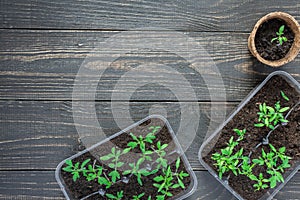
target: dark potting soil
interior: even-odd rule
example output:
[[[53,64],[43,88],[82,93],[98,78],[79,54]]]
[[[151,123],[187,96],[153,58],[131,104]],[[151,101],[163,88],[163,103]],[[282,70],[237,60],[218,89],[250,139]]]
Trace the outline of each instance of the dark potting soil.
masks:
[[[215,161],[211,159],[212,154],[219,152],[226,147],[231,136],[234,136],[235,141],[238,137],[233,131],[234,128],[243,129],[247,130],[243,140],[239,144],[236,149],[244,148],[244,155],[248,155],[250,151],[253,151],[251,159],[257,158],[261,155],[262,147],[266,152],[270,151],[268,145],[261,145],[259,148],[255,149],[256,145],[262,142],[262,139],[267,136],[269,129],[267,128],[260,128],[254,127],[254,123],[257,123],[259,104],[265,102],[273,107],[276,102],[280,100],[281,107],[291,107],[295,106],[295,108],[288,117],[289,122],[284,126],[280,126],[272,132],[269,138],[269,142],[277,149],[284,146],[286,147],[286,155],[292,157],[290,161],[291,167],[285,171],[293,169],[300,158],[300,105],[297,106],[300,100],[300,94],[292,87],[280,76],[273,76],[265,85],[224,127],[221,131],[220,136],[212,150],[203,159],[210,167],[216,171],[218,175],[217,169],[214,165]],[[253,184],[256,183],[243,175],[236,176],[231,172],[223,175],[223,179],[229,176],[228,182],[231,187],[245,199],[250,200],[260,199],[268,190],[268,188],[260,191],[254,191]],[[253,169],[253,173],[257,176],[261,172],[264,177],[269,177],[265,169],[259,166],[255,166]],[[287,102],[280,94],[281,90],[291,99]],[[284,113],[286,115],[288,111]]]
[[[278,60],[284,57],[289,51],[294,41],[294,34],[293,32],[287,25],[283,20],[277,19],[271,19],[271,20],[264,22],[258,29],[255,38],[255,44],[257,51],[260,55],[263,58],[267,60],[272,60],[270,61]],[[278,40],[271,42],[273,38],[277,37],[276,33],[283,24],[285,27],[283,36],[285,36],[288,40],[281,45],[279,44]]]
[[[176,150],[176,146],[165,123],[161,119],[155,118],[151,118],[143,123],[116,137],[98,146],[90,151],[79,156],[73,159],[73,163],[80,162],[80,163],[89,158],[96,164],[104,167],[104,171],[108,174],[111,170],[107,165],[106,161],[101,161],[97,158],[111,153],[111,148],[114,146],[121,150],[127,148],[128,142],[133,141],[129,133],[132,133],[138,136],[140,135],[144,136],[148,134],[150,126],[158,126],[163,127],[155,134],[157,138],[153,141],[155,145],[159,140],[163,144],[168,144],[168,146],[165,150],[168,156],[166,158],[173,172],[175,169],[175,162],[179,155]],[[128,183],[121,181],[114,184],[108,189],[105,189],[107,193],[116,195],[122,189],[124,196],[122,199],[132,199],[132,195],[138,195],[142,193],[146,193],[140,200],[147,200],[150,195],[154,200],[157,193],[157,188],[153,186],[153,178],[162,174],[161,170],[155,174],[146,177],[142,177],[143,186],[140,186],[135,175],[130,176],[126,176],[128,179]],[[74,199],[80,199],[85,197],[100,190],[101,186],[97,182],[97,180],[88,182],[85,177],[81,177],[75,182],[74,182],[70,173],[61,170],[61,175],[63,180],[67,186],[70,193]],[[140,150],[136,147],[133,153],[129,153],[120,157],[121,161],[125,163],[120,169],[119,173],[122,174],[122,171],[129,169],[128,167],[128,163],[133,163],[137,161],[139,157]],[[183,182],[185,186],[185,189],[179,188],[169,190],[173,195],[173,197],[182,193],[191,186],[191,176],[185,178]],[[99,194],[95,194],[86,199],[90,200],[107,199],[108,198]],[[181,159],[179,170],[188,173],[185,167],[183,160]],[[145,149],[150,150],[151,146],[147,144]],[[153,157],[153,161],[157,158]],[[147,164],[153,163],[151,161]],[[61,167],[64,168],[66,164]],[[144,167],[147,167],[145,163]],[[170,197],[165,199],[171,199]]]

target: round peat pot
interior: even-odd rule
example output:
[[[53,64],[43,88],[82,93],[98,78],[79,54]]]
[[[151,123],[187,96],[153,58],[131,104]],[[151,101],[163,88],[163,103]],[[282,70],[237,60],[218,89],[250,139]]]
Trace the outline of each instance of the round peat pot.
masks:
[[[253,56],[257,58],[261,62],[267,65],[274,67],[278,67],[288,63],[294,59],[297,55],[299,51],[300,47],[300,28],[298,22],[290,15],[286,13],[280,12],[273,12],[266,15],[259,20],[255,25],[248,39],[248,47]],[[279,39],[272,39],[275,38],[279,38],[279,30],[282,25],[284,25],[283,35],[285,38],[283,42],[279,42]],[[263,28],[266,31],[271,33],[262,34]],[[271,31],[272,26],[277,28]]]

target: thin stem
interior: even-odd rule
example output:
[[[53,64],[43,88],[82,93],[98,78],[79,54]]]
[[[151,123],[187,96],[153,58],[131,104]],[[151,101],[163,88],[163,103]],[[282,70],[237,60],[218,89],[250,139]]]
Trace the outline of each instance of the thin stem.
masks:
[[[92,193],[80,199],[81,200],[85,200],[91,197],[92,196],[97,195],[95,194],[99,194],[99,191]]]

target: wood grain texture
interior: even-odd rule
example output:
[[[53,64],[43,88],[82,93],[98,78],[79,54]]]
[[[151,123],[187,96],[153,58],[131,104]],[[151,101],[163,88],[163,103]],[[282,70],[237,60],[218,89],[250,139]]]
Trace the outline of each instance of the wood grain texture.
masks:
[[[207,85],[210,85],[212,93],[218,94],[222,87],[226,88],[226,101],[241,101],[266,75],[275,70],[258,63],[249,53],[247,47],[247,40],[248,34],[232,33],[201,33],[195,32],[185,34],[199,44],[209,55],[219,71],[214,77],[224,82],[209,84],[203,78],[213,74],[206,67],[207,59],[199,60],[199,70],[193,69],[185,59],[172,52],[157,50],[141,49],[133,52],[129,44],[133,45],[135,41],[134,36],[120,34],[119,37],[128,43],[129,47],[124,46],[122,51],[129,53],[116,58],[118,48],[113,50],[105,45],[100,46],[101,53],[95,50],[99,43],[112,36],[116,36],[119,32],[64,31],[43,31],[1,30],[0,61],[0,99],[71,100],[74,86],[84,88],[81,94],[87,96],[94,92],[86,89],[85,85],[97,84],[96,99],[101,101],[124,100],[124,93],[132,92],[130,101],[144,101],[151,100],[155,101],[178,100],[169,88],[162,86],[161,82],[171,85],[177,84],[178,91],[183,94],[185,101],[196,100],[190,95],[194,93],[197,101],[212,101]],[[90,58],[90,53],[98,54],[100,60],[109,60],[116,59],[109,65],[93,62],[89,67],[89,74],[85,74],[88,78],[83,83],[74,82],[78,71],[85,58]],[[155,40],[158,44],[169,39],[169,44],[175,48],[186,46],[184,43],[172,45],[179,39],[175,37],[170,39],[168,33],[160,32],[149,32],[147,37]],[[299,55],[295,61],[279,69],[289,72],[299,81],[300,77],[299,72],[300,60]],[[152,70],[148,68],[139,68],[138,75],[132,73],[136,68],[150,64],[172,68],[175,72],[167,70]],[[96,74],[102,69],[107,69],[101,76]],[[192,89],[185,87],[183,80],[190,84]],[[180,53],[195,52],[199,50],[189,50]],[[111,99],[113,94],[116,99]],[[198,57],[189,59],[198,59]],[[158,82],[158,84],[149,84]]]
[[[8,200],[6,199],[14,200],[46,200],[50,199],[61,200],[65,199],[54,177],[54,171],[0,171],[0,200]],[[233,200],[235,199],[232,194],[227,191],[217,180],[206,171],[195,171],[198,182],[198,187],[194,194],[190,197],[186,199],[191,200],[209,200],[213,199],[222,200]],[[275,197],[275,199],[280,200],[295,200],[299,199],[300,191],[296,189],[300,187],[300,173],[297,173],[286,185]]]
[[[162,29],[169,28],[167,29],[190,31],[250,31],[258,19],[267,13],[280,10],[287,12],[295,16],[299,20],[300,6],[298,0],[276,2],[272,1],[246,0],[207,0],[199,1],[187,0],[183,1],[161,0],[153,2],[144,0],[140,1],[135,0],[131,1],[118,0],[112,1],[104,0],[98,1],[94,0],[74,1],[69,0],[61,1],[51,1],[42,0],[38,1],[26,0],[2,0],[0,3],[1,23],[0,28],[26,28],[49,29],[85,29],[126,30],[141,27],[157,27]]]
[[[83,145],[92,145],[102,140],[99,127],[90,126],[90,113],[84,110],[74,110],[75,116],[81,116],[81,120],[76,125],[73,120],[72,106],[71,102],[54,101],[0,101],[0,124],[1,128],[0,141],[0,170],[54,170],[59,162],[83,149]],[[184,103],[180,104],[175,102],[134,102],[130,103],[130,115],[123,118],[113,117],[110,102],[97,102],[95,105],[99,124],[105,137],[107,137],[132,124],[131,119],[136,122],[151,114],[160,114],[166,116],[182,145],[188,145],[184,139],[185,135],[177,130],[187,122],[180,122],[184,111],[194,116],[193,111],[198,105],[200,112],[198,129],[197,134],[193,137],[193,142],[187,150],[186,154],[194,169],[203,169],[198,160],[198,152],[205,136],[213,131],[223,120],[218,118],[222,115],[230,112],[237,104],[225,104],[220,103],[218,107],[213,107],[208,103]],[[124,111],[127,109],[125,102],[115,105],[115,110]],[[86,132],[77,132],[75,125],[80,128],[83,127]],[[126,123],[121,128],[120,122]],[[99,130],[94,135],[93,130]],[[218,117],[211,118],[212,114]],[[80,135],[81,141],[78,140]]]

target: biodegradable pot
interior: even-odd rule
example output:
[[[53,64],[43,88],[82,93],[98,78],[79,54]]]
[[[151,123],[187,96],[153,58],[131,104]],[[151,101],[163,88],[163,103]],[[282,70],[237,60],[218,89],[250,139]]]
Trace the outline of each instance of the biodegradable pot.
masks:
[[[105,194],[112,194],[116,195],[117,192],[122,190],[124,195],[122,199],[132,199],[133,195],[145,193],[141,200],[148,199],[149,195],[154,199],[157,193],[157,188],[153,186],[153,183],[157,183],[152,179],[162,173],[161,169],[155,174],[147,176],[142,176],[142,186],[138,183],[137,178],[134,174],[124,175],[121,173],[130,168],[128,164],[133,162],[137,163],[141,155],[138,149],[131,150],[129,154],[124,155],[124,157],[120,157],[120,161],[124,162],[123,168],[119,170],[121,177],[109,188],[99,184],[96,179],[92,181],[88,181],[82,176],[74,182],[71,174],[64,171],[63,168],[66,167],[66,161],[71,159],[73,163],[79,162],[80,163],[87,159],[91,159],[92,166],[103,166],[103,172],[106,173],[105,177],[109,177],[108,172],[112,170],[109,164],[98,158],[111,152],[112,146],[116,148],[116,152],[128,148],[128,143],[133,140],[130,134],[131,132],[139,138],[139,135],[146,136],[149,132],[151,126],[160,126],[159,130],[155,133],[156,137],[153,142],[153,145],[160,141],[161,145],[168,144],[167,148],[165,148],[166,154],[165,158],[170,166],[172,170],[176,169],[176,163],[178,157],[181,161],[178,171],[182,171],[189,174],[189,176],[184,178],[183,183],[186,188],[178,188],[169,190],[173,195],[172,197],[168,197],[165,199],[183,199],[191,195],[195,190],[197,186],[197,180],[195,175],[170,125],[166,119],[158,115],[152,115],[136,123],[89,148],[66,159],[59,164],[56,169],[55,176],[58,183],[66,198],[69,199],[109,199]],[[153,157],[151,161],[143,161],[146,163],[139,166],[143,166],[149,170],[155,169],[155,157]],[[148,150],[155,147],[148,143],[147,143],[145,148]]]
[[[272,199],[276,194],[297,172],[300,167],[300,146],[299,142],[300,138],[299,134],[300,124],[299,126],[300,112],[300,84],[287,73],[282,71],[278,71],[272,73],[241,102],[241,103],[218,129],[203,143],[199,151],[199,159],[202,165],[226,188],[235,196],[240,200],[247,199],[260,199],[258,200]],[[237,136],[233,131],[234,128],[247,130],[243,140],[236,146],[244,149],[243,155],[249,156],[251,160],[261,156],[262,149],[269,152],[270,148],[266,142],[266,140],[277,148],[284,146],[286,147],[286,154],[292,158],[290,161],[291,166],[283,172],[284,183],[277,183],[275,188],[269,188],[259,191],[254,191],[253,184],[256,183],[243,175],[235,175],[230,171],[223,175],[221,180],[218,175],[218,168],[214,165],[215,161],[210,157],[215,153],[226,147],[230,138],[234,136],[236,141]],[[272,131],[265,127],[262,128],[254,127],[254,123],[257,123],[257,115],[259,104],[264,102],[268,105],[272,105],[279,100],[282,106],[292,108],[285,113],[285,117],[290,121],[286,124],[280,124]],[[266,169],[262,169],[257,165],[253,172],[254,173],[262,172],[267,178]],[[285,100],[281,95],[281,90],[289,97],[289,101]]]
[[[280,12],[273,12],[266,15],[259,20],[255,25],[248,39],[248,47],[253,56],[255,57],[261,62],[267,65],[274,67],[278,67],[288,63],[294,59],[298,54],[300,47],[300,28],[298,22],[290,15],[286,13]],[[282,58],[277,60],[268,60],[264,58],[263,57],[263,56],[259,54],[255,43],[255,37],[256,39],[258,29],[266,22],[273,19],[278,19],[283,21],[294,34],[294,40],[286,55]],[[275,30],[274,33],[276,32]]]

